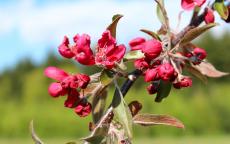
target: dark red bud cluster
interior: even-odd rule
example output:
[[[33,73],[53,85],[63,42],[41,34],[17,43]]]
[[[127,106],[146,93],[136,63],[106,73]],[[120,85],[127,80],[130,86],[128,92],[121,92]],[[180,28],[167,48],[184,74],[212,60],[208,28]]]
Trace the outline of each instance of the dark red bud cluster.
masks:
[[[80,94],[78,90],[76,89],[85,89],[89,83],[90,81],[90,77],[84,74],[79,74],[71,75],[62,70],[55,67],[47,67],[44,72],[46,76],[53,79],[57,81],[58,82],[55,82],[51,83],[48,89],[49,94],[53,97],[57,97],[67,95],[67,98],[64,104],[65,106],[66,107],[71,108],[75,108],[75,112],[80,116],[83,117],[88,115],[91,111],[91,104],[86,101],[85,99],[80,97]]]
[[[184,87],[189,87],[192,85],[192,81],[190,78],[186,77],[184,78],[178,77],[178,73],[175,69],[171,62],[168,61],[163,58],[165,57],[160,57],[162,52],[162,45],[160,41],[153,39],[149,40],[145,40],[144,38],[139,37],[130,41],[129,44],[131,48],[132,51],[139,50],[140,50],[144,53],[145,57],[140,59],[135,60],[134,64],[135,68],[139,69],[139,70],[143,71],[144,81],[146,82],[150,82],[150,84],[147,88],[148,93],[150,94],[154,94],[158,92],[159,88],[160,81],[170,82],[173,83],[174,87],[178,89]],[[192,52],[190,53],[186,53],[185,55],[190,58],[195,60],[191,61],[197,64],[199,63],[207,56],[206,51],[200,48],[194,48]],[[181,61],[179,65],[182,69],[183,68],[184,60],[178,60]],[[183,56],[183,53],[180,53],[181,56]],[[175,63],[177,62],[176,60]]]
[[[184,77],[186,78],[182,78],[180,81],[173,84],[174,88],[179,89],[185,87],[191,87],[192,85],[192,79],[188,77]]]
[[[144,53],[145,57],[146,58],[138,59],[134,62],[134,64],[135,68],[141,70],[147,69],[153,67],[154,67],[155,63],[153,64],[152,65],[153,60],[161,54],[162,50],[162,46],[161,42],[155,39],[147,40],[143,39],[145,38],[137,37],[129,42],[130,48],[131,46],[131,51],[140,50]]]

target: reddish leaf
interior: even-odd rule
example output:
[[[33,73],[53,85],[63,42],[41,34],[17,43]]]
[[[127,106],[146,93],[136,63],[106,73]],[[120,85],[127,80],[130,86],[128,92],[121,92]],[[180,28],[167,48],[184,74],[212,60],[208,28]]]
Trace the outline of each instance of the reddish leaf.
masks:
[[[207,82],[207,77],[200,72],[201,71],[194,66],[192,65],[187,65],[186,68],[191,74],[198,78],[203,82],[206,84]]]
[[[112,23],[107,27],[107,30],[109,30],[114,38],[116,38],[116,31],[117,25],[119,21],[123,16],[124,15],[116,14],[118,15],[114,15],[112,19]]]
[[[179,128],[184,128],[184,127],[183,123],[178,120],[175,118],[171,116],[163,115],[147,114],[138,114],[133,118],[133,122],[136,124],[139,124],[145,126],[163,125],[171,126]]]
[[[229,73],[222,72],[216,69],[211,63],[207,62],[203,62],[200,64],[195,66],[197,69],[198,70],[204,75],[205,75],[209,77],[213,77],[215,78],[225,76],[229,74]]]

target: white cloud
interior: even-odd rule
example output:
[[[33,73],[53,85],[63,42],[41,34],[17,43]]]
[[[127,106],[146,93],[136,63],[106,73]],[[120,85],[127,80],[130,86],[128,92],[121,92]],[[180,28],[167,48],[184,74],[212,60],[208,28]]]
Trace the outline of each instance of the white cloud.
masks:
[[[159,27],[159,22],[157,22],[156,16],[154,13],[154,3],[148,0],[144,1],[123,2],[103,0],[86,1],[82,1],[67,3],[54,3],[38,7],[34,4],[32,0],[25,0],[13,6],[4,7],[0,7],[0,19],[4,19],[3,23],[1,24],[0,35],[3,35],[13,30],[17,30],[24,41],[32,44],[44,42],[50,42],[54,40],[56,41],[62,39],[63,35],[67,34],[71,36],[79,32],[81,33],[85,32],[91,34],[93,38],[98,37],[105,28],[110,21],[113,14],[120,13],[125,15],[119,26],[119,32],[120,38],[124,38],[129,37],[137,33],[139,28],[148,28],[155,29]]]
[[[98,38],[107,25],[110,21],[113,14],[120,13],[125,15],[125,16],[120,23],[118,33],[119,31],[119,39],[126,39],[137,35],[140,28],[146,28],[156,30],[160,25],[157,20],[154,7],[155,5],[153,0],[137,1],[130,1],[124,2],[103,0],[83,1],[60,3],[54,3],[41,6],[36,6],[33,0],[23,0],[12,6],[4,7],[0,7],[0,19],[2,20],[0,30],[0,36],[10,32],[13,30],[17,30],[22,39],[26,43],[32,44],[43,43],[50,43],[52,44],[62,40],[63,35],[67,35],[72,36],[77,33],[87,33],[91,34],[93,38]],[[172,23],[173,27],[176,25],[180,6],[180,0],[177,0],[172,3],[172,1],[166,1],[166,5],[169,12],[169,16]],[[183,15],[184,19],[189,20],[188,13]],[[183,21],[182,26],[187,22],[188,21]]]

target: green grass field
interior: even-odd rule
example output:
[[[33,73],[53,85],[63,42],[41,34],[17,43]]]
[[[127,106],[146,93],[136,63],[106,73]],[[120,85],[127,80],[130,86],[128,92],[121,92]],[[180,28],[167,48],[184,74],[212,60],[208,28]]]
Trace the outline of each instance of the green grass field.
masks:
[[[202,137],[181,137],[183,138],[177,137],[168,137],[150,138],[139,138],[135,140],[133,144],[229,144],[230,142],[230,136],[226,136],[228,135],[224,136]],[[0,144],[31,144],[34,142],[30,139],[6,139],[2,138],[4,139],[0,139]],[[71,141],[76,141],[73,139],[44,139],[44,143],[47,144],[64,144]]]

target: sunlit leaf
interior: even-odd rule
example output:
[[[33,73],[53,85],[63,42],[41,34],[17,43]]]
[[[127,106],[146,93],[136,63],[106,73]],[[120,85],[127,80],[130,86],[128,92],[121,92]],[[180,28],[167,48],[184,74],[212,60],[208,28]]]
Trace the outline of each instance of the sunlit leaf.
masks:
[[[181,39],[180,44],[182,46],[190,42],[205,32],[210,29],[218,25],[216,23],[212,23],[210,24],[209,24],[199,27],[194,28],[187,32],[183,38]]]
[[[224,4],[224,0],[216,0],[214,4],[214,8],[218,13],[221,17],[221,18],[226,20],[227,19],[229,14],[227,6]]]
[[[144,58],[145,57],[144,52],[143,54],[141,50],[135,50],[133,51],[129,51],[126,55],[125,53],[124,60],[125,61],[132,60],[141,59],[139,58]]]
[[[212,77],[216,78],[228,75],[229,73],[222,72],[216,69],[211,63],[207,62],[201,62],[200,64],[195,66],[197,69],[198,70],[204,75],[209,76],[207,77]]]
[[[114,15],[112,19],[112,23],[107,27],[107,31],[108,29],[110,31],[112,36],[115,38],[116,38],[116,31],[117,25],[119,21],[123,16],[124,15],[116,14],[118,15]]]
[[[126,104],[123,98],[123,96],[120,90],[120,89],[116,83],[115,85],[118,92],[117,94],[119,95],[114,95],[112,102],[112,106],[114,109],[114,113],[118,120],[122,125],[128,137],[128,138],[132,138],[132,116],[128,106]]]
[[[37,135],[34,129],[33,123],[33,119],[30,123],[30,130],[32,138],[35,144],[43,144],[43,143],[39,137]]]
[[[157,95],[155,99],[155,102],[160,102],[169,95],[169,94],[171,90],[172,85],[171,82],[166,82],[161,80],[159,85],[159,89],[157,93]]]
[[[171,116],[163,115],[147,114],[138,114],[133,118],[133,122],[136,124],[139,124],[145,126],[163,125],[171,126],[179,128],[184,128],[184,126],[182,122],[181,122],[177,119]]]
[[[160,37],[154,32],[149,30],[143,29],[139,30],[149,35],[153,38],[158,40],[161,41]]]

